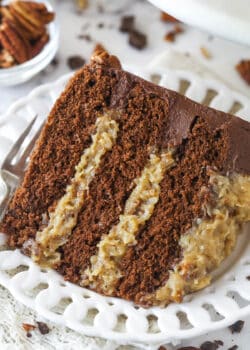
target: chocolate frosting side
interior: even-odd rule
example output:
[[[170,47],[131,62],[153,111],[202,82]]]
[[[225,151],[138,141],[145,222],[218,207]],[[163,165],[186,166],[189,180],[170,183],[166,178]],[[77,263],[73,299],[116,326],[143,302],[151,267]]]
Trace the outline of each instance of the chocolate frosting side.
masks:
[[[208,128],[213,134],[218,133],[223,134],[226,149],[224,163],[221,167],[222,171],[226,173],[231,173],[235,172],[245,174],[250,174],[250,123],[242,119],[202,105],[191,100],[175,92],[154,84],[120,69],[117,59],[116,60],[105,51],[107,55],[101,54],[106,59],[101,63],[94,59],[88,69],[105,69],[111,76],[116,75],[118,82],[115,89],[112,92],[111,107],[122,110],[128,102],[128,97],[130,92],[135,84],[140,84],[145,93],[164,99],[169,105],[169,121],[166,128],[165,137],[162,141],[164,147],[175,147],[181,144],[188,136],[190,130],[198,117],[203,118],[206,122]]]

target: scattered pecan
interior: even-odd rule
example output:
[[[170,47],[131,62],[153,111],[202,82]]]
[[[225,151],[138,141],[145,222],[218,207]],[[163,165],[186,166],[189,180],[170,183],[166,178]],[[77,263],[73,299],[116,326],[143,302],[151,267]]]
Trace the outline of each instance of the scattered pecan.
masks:
[[[22,326],[25,332],[26,332],[26,336],[29,337],[31,337],[32,336],[30,332],[34,330],[36,327],[36,326],[31,324],[25,323],[23,323]]]
[[[183,28],[178,25],[176,25],[173,30],[169,31],[165,36],[165,40],[170,42],[174,42],[176,38],[176,36],[184,31]]]
[[[201,54],[207,59],[211,59],[212,57],[211,53],[210,53],[206,47],[200,47]]]
[[[241,76],[246,82],[249,86],[250,84],[250,59],[248,60],[242,60],[236,65],[236,69]]]
[[[34,330],[36,327],[35,325],[26,323],[23,323],[22,325],[23,329],[27,332]]]
[[[165,22],[179,22],[176,18],[165,12],[161,12],[161,20]]]

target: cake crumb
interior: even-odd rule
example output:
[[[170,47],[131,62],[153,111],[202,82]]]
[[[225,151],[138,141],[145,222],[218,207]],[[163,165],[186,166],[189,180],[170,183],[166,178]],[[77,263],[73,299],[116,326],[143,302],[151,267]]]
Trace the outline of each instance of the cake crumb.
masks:
[[[37,321],[38,328],[41,334],[44,335],[49,333],[50,331],[50,330],[47,324],[43,322]]]
[[[129,34],[129,44],[134,47],[140,50],[146,47],[147,45],[147,36],[139,31],[134,29]]]
[[[202,46],[203,47],[200,47],[201,54],[207,59],[211,59],[212,57],[212,56],[208,49],[207,48]]]
[[[236,65],[236,69],[238,72],[248,85],[250,85],[250,59],[248,60],[242,60]]]
[[[183,33],[184,31],[182,27],[178,25],[176,25],[173,30],[169,31],[165,36],[164,39],[169,42],[174,42],[176,40],[176,36],[179,34]]]
[[[230,326],[229,327],[230,330],[232,334],[235,333],[240,333],[242,330],[245,322],[241,320],[240,320],[236,322]]]
[[[176,18],[167,13],[162,11],[161,14],[160,19],[165,22],[173,22],[171,23],[179,22]]]

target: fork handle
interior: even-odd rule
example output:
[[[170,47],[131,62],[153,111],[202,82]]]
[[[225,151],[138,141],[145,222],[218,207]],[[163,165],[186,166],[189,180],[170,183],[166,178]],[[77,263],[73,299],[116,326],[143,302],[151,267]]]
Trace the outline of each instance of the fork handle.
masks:
[[[11,190],[11,187],[7,185],[6,184],[3,180],[2,181],[4,184],[6,188],[5,195],[3,199],[0,204],[0,219],[1,221],[5,213],[5,211],[7,208],[8,203],[11,197],[12,197],[12,193],[14,192],[14,189]]]

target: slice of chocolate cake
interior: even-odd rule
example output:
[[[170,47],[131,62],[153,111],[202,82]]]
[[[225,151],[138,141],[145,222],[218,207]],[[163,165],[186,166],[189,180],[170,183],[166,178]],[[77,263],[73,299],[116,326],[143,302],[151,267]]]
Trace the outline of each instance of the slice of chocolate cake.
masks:
[[[198,104],[176,93],[152,84],[122,70],[119,61],[99,47],[92,58],[91,64],[87,65],[74,76],[52,110],[37,143],[21,186],[17,190],[7,209],[1,225],[1,231],[7,234],[10,247],[20,248],[42,266],[55,268],[68,280],[106,295],[117,296],[146,306],[166,304],[173,301],[180,302],[185,294],[201,289],[210,283],[210,272],[217,267],[232,250],[243,223],[250,220],[250,124],[240,119]]]

